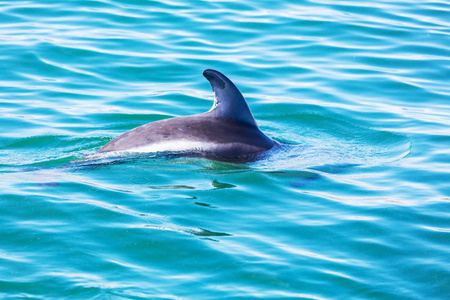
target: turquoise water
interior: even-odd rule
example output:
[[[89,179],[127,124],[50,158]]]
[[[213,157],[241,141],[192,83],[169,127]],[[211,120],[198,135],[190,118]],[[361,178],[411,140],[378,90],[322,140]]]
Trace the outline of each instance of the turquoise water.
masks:
[[[7,1],[0,3],[0,299],[10,299],[450,299],[450,1],[425,1],[242,1],[132,0],[120,1]],[[213,95],[209,84],[200,72],[209,67],[226,74],[243,92],[263,132],[275,139],[289,145],[260,161],[241,165],[191,158],[147,157],[114,164],[77,165],[100,147],[127,130],[155,120],[204,112],[212,106]]]

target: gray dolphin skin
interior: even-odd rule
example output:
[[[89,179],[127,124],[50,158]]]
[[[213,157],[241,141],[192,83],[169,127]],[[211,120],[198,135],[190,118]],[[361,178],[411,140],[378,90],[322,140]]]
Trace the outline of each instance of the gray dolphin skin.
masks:
[[[266,135],[259,129],[253,116],[243,96],[236,86],[225,76],[219,72],[211,69],[206,69],[202,73],[210,83],[215,96],[214,103],[211,109],[207,112],[195,115],[172,118],[153,122],[140,126],[121,135],[101,148],[97,152],[107,152],[116,151],[146,153],[154,153],[165,152],[189,156],[197,156],[215,160],[232,160],[243,161],[256,159],[261,154],[274,147],[277,143]]]

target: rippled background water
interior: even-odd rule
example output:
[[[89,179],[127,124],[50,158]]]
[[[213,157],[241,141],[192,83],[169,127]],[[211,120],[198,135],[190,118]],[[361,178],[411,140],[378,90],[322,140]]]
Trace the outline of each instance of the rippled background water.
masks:
[[[449,299],[450,289],[450,1],[407,1],[339,1],[321,0],[299,1],[195,1],[179,0],[11,1],[0,1],[0,298],[5,299],[216,299],[220,298],[383,299]],[[213,67],[230,77],[243,92],[262,130],[276,140],[294,145],[261,161],[247,164],[228,164],[199,159],[154,157],[108,165],[80,166],[69,162],[81,160],[121,133],[147,122],[208,111],[214,97],[201,71]]]

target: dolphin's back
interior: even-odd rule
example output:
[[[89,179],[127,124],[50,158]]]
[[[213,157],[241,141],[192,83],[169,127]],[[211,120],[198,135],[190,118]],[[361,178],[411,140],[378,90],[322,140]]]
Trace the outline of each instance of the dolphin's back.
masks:
[[[204,152],[214,156],[222,156],[226,158],[235,158],[241,156],[246,156],[266,151],[273,147],[274,142],[260,131],[259,128],[229,120],[223,120],[211,118],[208,113],[197,115],[166,119],[146,124],[129,131],[123,134],[100,149],[99,152],[119,151],[134,152],[184,152],[188,153],[199,152]]]
[[[276,143],[268,137],[259,129],[253,116],[243,96],[234,84],[225,76],[218,71],[207,69],[202,73],[210,82],[215,95],[215,100],[211,109],[205,113],[189,116],[166,119],[146,124],[129,131],[123,134],[100,149],[99,152],[121,151],[134,152],[171,152],[195,154],[212,158],[235,158],[252,156],[271,149]]]

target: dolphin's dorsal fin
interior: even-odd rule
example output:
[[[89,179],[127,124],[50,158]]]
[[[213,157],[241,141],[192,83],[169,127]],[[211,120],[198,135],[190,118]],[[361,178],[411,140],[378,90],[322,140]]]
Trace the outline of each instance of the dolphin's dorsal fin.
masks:
[[[243,96],[236,86],[224,75],[216,70],[207,69],[202,72],[203,74],[210,83],[215,95],[214,103],[208,114],[209,114],[216,118],[227,119],[247,124],[247,125],[257,127],[256,122]]]

